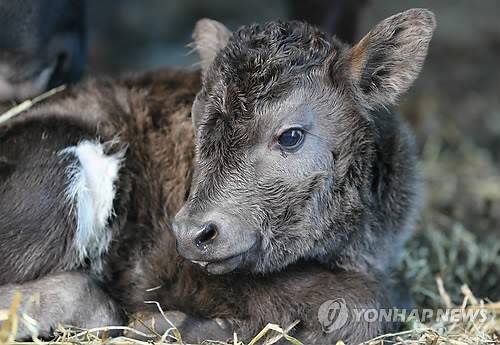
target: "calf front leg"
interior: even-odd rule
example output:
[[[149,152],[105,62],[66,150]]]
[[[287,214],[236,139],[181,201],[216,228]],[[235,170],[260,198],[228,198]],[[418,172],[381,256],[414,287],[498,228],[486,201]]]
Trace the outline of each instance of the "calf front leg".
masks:
[[[146,299],[161,301],[167,306],[170,299],[176,300],[175,306],[188,314],[185,320],[171,320],[179,329],[184,339],[197,341],[205,339],[224,341],[235,332],[239,339],[249,340],[256,336],[268,323],[280,325],[285,330],[298,321],[300,322],[287,333],[306,344],[335,344],[341,340],[348,344],[357,344],[393,330],[397,325],[384,318],[378,318],[372,321],[360,316],[361,312],[371,310],[380,311],[385,308],[390,308],[388,285],[382,273],[366,274],[341,270],[332,271],[316,265],[296,264],[281,272],[259,276],[247,274],[212,276],[197,272],[199,283],[193,288],[193,281],[186,278],[189,284],[176,286],[176,291],[194,291],[191,295],[171,296],[172,289]],[[156,330],[160,335],[171,326],[165,323],[161,328],[156,320]],[[221,327],[217,322],[219,318],[225,319],[225,324],[231,328]],[[193,318],[193,312],[205,319]],[[196,272],[186,271],[186,275],[193,276]]]
[[[369,310],[377,313],[386,308],[390,308],[389,295],[383,276],[378,274],[376,278],[357,272],[339,271],[335,272],[309,267],[297,267],[254,283],[244,292],[249,301],[248,319],[237,322],[246,336],[250,335],[248,331],[255,333],[259,328],[268,323],[276,323],[285,328],[298,319],[299,323],[290,334],[306,344],[334,344],[342,340],[347,344],[357,344],[393,330],[397,325],[389,320],[383,318],[371,319],[360,317],[361,313]]]
[[[18,311],[27,315],[37,321],[37,330],[40,337],[47,338],[51,336],[54,329],[60,324],[71,325],[86,329],[105,326],[121,325],[125,323],[124,315],[115,303],[98,285],[91,277],[84,273],[76,272],[69,272],[50,275],[40,279],[21,284],[11,284],[0,286],[0,310],[7,310],[11,304],[16,291],[20,292],[22,296],[22,301]],[[20,322],[16,336],[16,340],[23,340],[28,339],[32,336],[31,331],[24,323]],[[0,321],[0,326],[6,321]]]

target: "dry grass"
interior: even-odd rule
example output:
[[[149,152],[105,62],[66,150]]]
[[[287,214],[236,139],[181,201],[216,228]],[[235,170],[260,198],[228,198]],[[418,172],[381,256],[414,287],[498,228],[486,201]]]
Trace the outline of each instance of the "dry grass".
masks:
[[[47,99],[62,91],[66,88],[66,85],[62,85],[52,89],[32,99],[28,99],[9,109],[5,112],[0,115],[0,124],[1,124],[20,114],[25,111],[29,110],[30,108],[46,99]]]
[[[449,321],[446,317],[440,317],[427,324],[423,324],[417,319],[406,322],[405,329],[397,333],[383,335],[367,342],[366,345],[398,344],[405,345],[436,345],[453,344],[457,345],[474,344],[500,344],[500,302],[491,303],[476,299],[472,294],[467,286],[463,285],[461,289],[464,297],[462,304],[458,307],[465,312],[479,310],[484,310],[486,317],[486,321],[482,320],[480,322],[467,319]],[[175,329],[170,329],[167,333],[158,336],[156,340],[144,341],[138,340],[131,337],[121,337],[109,338],[108,333],[112,330],[123,330],[130,336],[136,336],[147,338],[146,334],[129,327],[106,327],[84,330],[60,325],[56,331],[55,339],[47,343],[63,345],[88,344],[164,344],[168,343],[183,344],[181,334]],[[15,342],[14,338],[18,327],[21,323],[30,327],[36,326],[36,322],[25,315],[18,313],[16,309],[20,300],[20,294],[13,302],[11,309],[0,316],[0,320],[6,320],[0,330],[0,344],[26,344],[21,342]],[[264,344],[271,345],[284,338],[287,343],[298,345],[303,343],[287,334],[296,324],[296,322],[285,329],[273,324],[269,324],[247,344],[249,345]],[[233,342],[227,343],[223,342],[207,341],[201,344],[238,345],[244,345],[235,334]],[[443,304],[447,304],[450,298],[444,289],[441,293]],[[42,343],[35,335],[32,340],[37,343]],[[340,340],[337,345],[344,344]]]

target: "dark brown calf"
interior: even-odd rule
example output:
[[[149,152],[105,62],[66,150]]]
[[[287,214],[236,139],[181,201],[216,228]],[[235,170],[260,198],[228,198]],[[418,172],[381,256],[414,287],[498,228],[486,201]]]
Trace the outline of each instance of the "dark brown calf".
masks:
[[[308,343],[325,344],[343,340],[349,343],[357,343],[392,329],[394,324],[381,320],[370,323],[352,320],[353,309],[378,309],[390,306],[386,248],[405,237],[415,211],[412,194],[401,194],[402,200],[396,201],[393,187],[413,189],[413,152],[405,128],[385,117],[371,119],[379,131],[384,150],[371,151],[373,128],[364,116],[371,116],[369,112],[341,114],[364,127],[349,127],[347,121],[334,128],[338,140],[350,140],[354,146],[342,146],[334,177],[344,182],[334,192],[358,187],[361,192],[381,193],[371,206],[383,201],[398,217],[383,219],[394,228],[377,228],[381,219],[367,213],[364,195],[348,204],[332,207],[333,214],[317,207],[318,213],[305,214],[315,208],[292,209],[295,203],[281,197],[285,188],[279,188],[280,208],[288,212],[300,211],[309,220],[323,217],[355,220],[353,229],[334,227],[330,235],[318,239],[316,247],[311,245],[308,234],[318,236],[326,231],[322,222],[309,224],[297,232],[296,223],[288,223],[294,232],[284,233],[283,221],[293,219],[293,213],[275,213],[275,217],[262,228],[253,220],[245,220],[254,212],[230,213],[235,225],[233,231],[244,231],[243,222],[251,225],[247,230],[256,231],[255,257],[244,254],[236,261],[214,261],[204,252],[195,252],[203,258],[195,264],[177,254],[170,222],[187,198],[193,171],[194,148],[191,106],[200,85],[198,73],[162,72],[117,82],[97,81],[69,91],[3,126],[1,140],[7,144],[2,152],[4,171],[1,183],[6,190],[18,191],[26,184],[28,192],[18,203],[28,219],[42,219],[45,212],[29,206],[30,191],[36,191],[32,198],[53,203],[46,210],[60,209],[63,214],[46,223],[29,222],[21,233],[15,231],[20,225],[0,210],[2,245],[16,233],[26,252],[37,252],[40,234],[59,233],[61,241],[52,243],[70,255],[65,266],[58,266],[60,252],[41,267],[33,259],[6,247],[12,259],[5,281],[17,281],[21,284],[0,287],[0,307],[6,306],[12,289],[21,288],[28,294],[37,290],[51,317],[44,319],[42,331],[47,332],[59,322],[90,326],[97,324],[93,318],[86,318],[97,304],[104,325],[121,319],[116,303],[129,312],[156,313],[156,307],[143,301],[158,301],[165,310],[181,312],[189,316],[183,323],[178,313],[166,313],[178,320],[188,342],[208,337],[224,339],[237,330],[245,339],[253,335],[269,322],[287,326],[295,320],[300,321],[294,334]],[[356,78],[353,91],[359,99],[350,99],[356,110],[374,108],[384,102],[393,102],[396,95],[385,91],[401,92],[410,85],[420,68],[434,24],[432,15],[428,11],[414,10],[387,19],[352,50],[343,47],[335,54],[348,60],[336,67],[363,79],[364,93],[360,95]],[[203,89],[192,109],[196,126],[208,126],[196,135],[197,164],[191,196],[180,219],[199,220],[193,210],[200,213],[211,208],[202,205],[219,192],[228,193],[228,186],[235,187],[235,180],[224,183],[226,165],[218,166],[217,154],[227,154],[216,143],[218,132],[213,132],[212,142],[207,141],[209,124],[225,126],[223,118],[211,121],[207,112],[214,100],[225,106],[237,105],[232,99],[209,91],[207,87],[224,87],[225,79],[218,79],[217,68],[251,68],[249,64],[231,65],[215,54],[225,47],[216,39],[215,46],[203,45],[204,73]],[[325,331],[318,319],[318,310],[323,303],[342,298],[351,316],[342,328]],[[384,46],[400,48],[399,58],[386,65],[388,73],[381,73],[376,64],[393,55],[389,49],[383,57],[368,48],[380,45],[380,38]],[[221,205],[254,190],[241,187],[211,205]],[[377,161],[384,163],[370,182],[358,179]],[[316,32],[306,25],[293,24],[295,39],[302,42],[301,34]],[[191,231],[183,233],[178,228],[175,235],[182,240],[181,253],[186,254]],[[410,176],[389,174],[400,168],[401,151],[407,153],[405,165]],[[61,173],[47,180],[46,166],[58,166]],[[334,75],[333,82],[349,86],[346,74]],[[200,186],[210,181],[208,167],[213,168],[211,181],[219,181],[221,185],[207,185],[204,193]],[[250,201],[246,200],[217,211],[230,212],[235,206],[248,207]],[[26,171],[27,160],[33,172],[22,181],[16,177]],[[221,270],[211,271],[222,275],[207,275],[211,263]],[[232,34],[218,31],[215,37],[226,39]],[[27,147],[26,152],[15,153],[20,142]],[[230,223],[224,237],[232,242]],[[72,289],[56,284],[63,278]],[[275,174],[284,171],[283,165],[276,165]],[[325,199],[318,206],[336,205]],[[58,188],[63,191],[54,196],[49,193]],[[225,256],[227,248],[220,246],[220,254]],[[211,57],[220,64],[211,68]],[[392,183],[388,176],[398,178],[399,183]],[[242,92],[239,101],[250,100]],[[408,41],[414,52],[407,55]],[[22,276],[24,264],[31,268]],[[29,138],[22,135],[36,128]],[[239,149],[229,144],[224,150]],[[363,142],[354,141],[362,133]],[[304,204],[311,202],[304,193]],[[292,155],[283,152],[283,160]],[[42,276],[40,281],[26,282]],[[275,238],[274,230],[283,235]],[[249,125],[249,133],[256,134]]]
[[[180,311],[189,318],[179,318],[177,312],[167,312],[167,316],[178,322],[185,340],[196,341],[209,337],[223,339],[231,336],[233,329],[246,338],[253,336],[270,321],[286,326],[297,320],[301,320],[296,335],[312,343],[331,338],[351,339],[354,329],[359,337],[366,339],[390,328],[390,324],[378,324],[373,327],[356,324],[333,334],[323,333],[317,315],[318,307],[327,300],[342,297],[358,306],[379,307],[379,303],[389,304],[383,294],[385,284],[361,274],[345,272],[333,273],[315,264],[298,264],[281,273],[267,276],[255,276],[242,273],[223,276],[209,276],[197,266],[178,256],[169,220],[182,205],[188,192],[193,155],[192,128],[190,114],[191,101],[198,86],[198,73],[164,71],[117,83],[102,81],[87,83],[85,87],[76,88],[2,126],[2,157],[8,167],[2,176],[2,185],[9,198],[1,200],[12,208],[17,204],[16,213],[1,212],[3,252],[10,258],[1,268],[3,283],[11,283],[0,287],[0,310],[8,307],[14,290],[20,290],[27,297],[35,293],[40,294],[41,306],[25,303],[23,310],[40,321],[40,335],[45,336],[59,323],[89,327],[124,324],[124,313],[143,312],[161,321],[155,305],[144,304],[146,300],[158,301],[166,311]],[[125,148],[119,143],[127,143],[126,153],[115,181],[114,211],[107,220],[106,229],[112,239],[98,252],[91,242],[80,242],[83,230],[77,195],[75,200],[67,197],[77,169],[84,167],[86,160],[93,159],[94,164],[110,163],[98,160],[116,156]],[[107,143],[103,152],[80,150],[90,148],[88,143]],[[13,233],[17,234],[16,245],[23,247],[22,251],[14,251],[9,243]],[[47,245],[47,249],[62,251],[44,256],[40,244]],[[18,337],[25,338],[29,333],[29,329],[21,327]],[[43,205],[50,202],[46,209],[29,205]],[[40,232],[49,240],[40,241]],[[70,155],[79,151],[78,160]],[[92,188],[92,181],[87,179],[88,187]]]

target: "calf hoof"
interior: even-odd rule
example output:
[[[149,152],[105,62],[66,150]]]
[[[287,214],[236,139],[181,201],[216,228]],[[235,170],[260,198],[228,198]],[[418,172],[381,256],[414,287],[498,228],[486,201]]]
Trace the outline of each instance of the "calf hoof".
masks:
[[[164,312],[165,317],[159,313],[154,313],[137,315],[129,325],[130,329],[125,332],[125,336],[144,341],[157,340],[162,338],[167,341],[176,342],[181,340],[188,343],[200,343],[206,340],[224,341],[232,337],[232,328],[229,321],[222,319],[205,319],[189,316],[183,312],[175,311]]]

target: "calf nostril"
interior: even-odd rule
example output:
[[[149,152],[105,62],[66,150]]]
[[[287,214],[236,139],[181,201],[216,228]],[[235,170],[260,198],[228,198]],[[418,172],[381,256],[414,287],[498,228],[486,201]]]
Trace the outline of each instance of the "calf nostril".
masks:
[[[203,226],[203,229],[198,232],[195,239],[195,246],[200,247],[215,239],[218,235],[218,230],[216,225],[212,223],[208,223]]]

